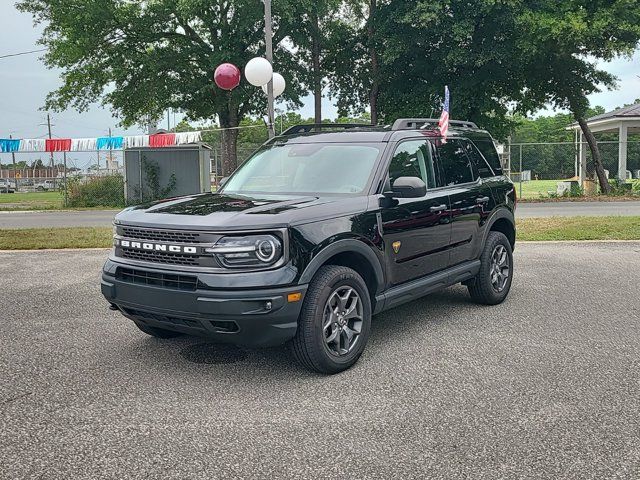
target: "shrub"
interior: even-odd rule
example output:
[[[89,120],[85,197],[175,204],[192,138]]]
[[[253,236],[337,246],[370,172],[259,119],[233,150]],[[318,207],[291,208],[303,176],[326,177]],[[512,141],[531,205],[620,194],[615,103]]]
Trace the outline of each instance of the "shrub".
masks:
[[[97,177],[84,182],[79,178],[68,179],[67,184],[67,207],[125,207],[124,190],[124,178],[120,175],[109,175],[111,176]]]

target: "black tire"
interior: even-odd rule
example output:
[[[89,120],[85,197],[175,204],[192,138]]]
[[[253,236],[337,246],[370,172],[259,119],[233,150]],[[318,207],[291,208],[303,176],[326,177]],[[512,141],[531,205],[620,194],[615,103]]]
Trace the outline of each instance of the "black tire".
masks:
[[[150,326],[144,324],[140,322],[134,321],[134,324],[143,332],[153,337],[165,339],[174,338],[182,335],[182,333]]]
[[[477,303],[488,305],[495,305],[503,302],[509,293],[513,277],[513,257],[511,244],[505,235],[499,232],[494,231],[490,231],[488,235],[480,258],[481,264],[480,270],[477,276],[467,285],[471,298]],[[497,286],[492,277],[494,270],[496,266],[493,261],[493,255],[497,252],[504,252],[507,263],[506,267],[497,265],[501,269],[500,278]],[[502,283],[502,278],[506,272],[507,276]]]
[[[366,283],[357,272],[347,267],[328,265],[320,268],[309,285],[298,322],[297,333],[291,343],[292,352],[298,362],[308,369],[319,373],[334,374],[345,370],[355,364],[364,350],[370,333],[371,321],[371,302]],[[352,319],[346,319],[352,314],[335,316],[336,311],[331,306],[330,300],[340,301],[347,297],[348,307],[354,306],[350,311],[355,312]],[[336,318],[336,323],[332,322],[330,318]],[[329,329],[324,328],[330,323]],[[359,327],[359,333],[355,334]],[[346,348],[340,348],[343,344]]]

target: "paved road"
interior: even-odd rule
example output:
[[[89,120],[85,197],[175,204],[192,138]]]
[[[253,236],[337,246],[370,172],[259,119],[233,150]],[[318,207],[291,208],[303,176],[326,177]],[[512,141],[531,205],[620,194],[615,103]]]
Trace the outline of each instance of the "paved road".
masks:
[[[118,210],[89,210],[86,211],[0,211],[0,228],[32,228],[55,227],[108,227],[112,225],[113,219]]]
[[[485,478],[621,479],[640,478],[640,243],[580,244],[519,244],[516,253],[516,274],[510,298],[497,308],[472,305],[465,290],[458,286],[383,314],[375,318],[370,343],[359,363],[349,371],[330,377],[311,374],[295,365],[284,349],[251,350],[213,345],[196,338],[158,340],[145,336],[124,318],[108,310],[98,291],[98,273],[107,251],[0,253],[0,478],[93,479],[311,478],[440,479]]]
[[[68,227],[111,226],[116,211],[109,210],[103,211],[91,210],[93,211],[68,211],[58,212],[54,211],[38,212],[0,212],[0,228]],[[517,211],[517,217],[522,218],[560,216],[592,216],[613,215],[640,216],[640,202],[561,202],[539,203],[519,203]]]
[[[534,203],[519,203],[516,212],[518,218],[524,218],[562,216],[640,216],[640,201],[619,201],[615,202],[556,202]]]

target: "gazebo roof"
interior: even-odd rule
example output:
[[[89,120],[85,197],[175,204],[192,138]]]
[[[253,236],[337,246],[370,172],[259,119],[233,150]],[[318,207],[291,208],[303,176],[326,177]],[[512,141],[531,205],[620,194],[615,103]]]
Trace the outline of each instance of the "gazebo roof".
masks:
[[[587,123],[593,132],[615,131],[623,125],[627,126],[629,133],[640,133],[640,102],[636,104],[624,107],[592,117],[587,119]],[[566,127],[567,130],[580,130],[578,123],[575,122]]]
[[[624,107],[592,117],[587,120],[588,122],[592,122],[614,118],[620,118],[635,117],[640,118],[640,103]]]

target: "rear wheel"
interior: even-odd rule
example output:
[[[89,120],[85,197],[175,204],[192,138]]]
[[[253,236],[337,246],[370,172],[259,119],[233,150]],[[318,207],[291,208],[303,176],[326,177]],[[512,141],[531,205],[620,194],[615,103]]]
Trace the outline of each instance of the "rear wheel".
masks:
[[[508,295],[512,281],[513,275],[513,260],[511,244],[505,235],[499,232],[491,231],[487,237],[483,251],[480,258],[481,262],[480,270],[478,274],[468,285],[469,292],[473,300],[478,303],[492,305],[501,303]]]
[[[143,332],[149,335],[157,338],[161,338],[165,339],[172,338],[182,335],[180,332],[177,332],[149,326],[137,321],[134,321],[135,325]]]
[[[329,265],[321,268],[313,279],[306,294],[299,320],[297,333],[291,344],[294,356],[304,367],[317,372],[331,374],[345,370],[355,364],[365,348],[370,331],[371,319],[371,302],[366,284],[357,272],[347,267]]]

